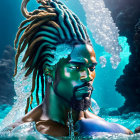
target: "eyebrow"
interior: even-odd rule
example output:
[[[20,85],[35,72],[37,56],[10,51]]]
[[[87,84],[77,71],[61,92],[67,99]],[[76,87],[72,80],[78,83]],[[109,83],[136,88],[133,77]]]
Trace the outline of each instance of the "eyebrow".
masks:
[[[79,62],[73,61],[69,61],[70,64],[81,65],[86,65],[86,62]],[[89,65],[96,66],[97,64],[97,62],[93,63],[92,63]]]

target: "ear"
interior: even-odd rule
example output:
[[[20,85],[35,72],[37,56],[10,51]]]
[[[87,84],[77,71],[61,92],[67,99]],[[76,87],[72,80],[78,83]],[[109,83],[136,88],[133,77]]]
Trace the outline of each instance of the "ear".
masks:
[[[54,81],[56,76],[56,71],[57,65],[53,66],[52,67],[52,72],[51,70],[52,77],[52,81]]]
[[[45,77],[50,76],[48,77],[52,78],[53,82],[55,78],[55,76],[56,66],[46,66],[46,64],[43,68],[43,71],[45,75]]]

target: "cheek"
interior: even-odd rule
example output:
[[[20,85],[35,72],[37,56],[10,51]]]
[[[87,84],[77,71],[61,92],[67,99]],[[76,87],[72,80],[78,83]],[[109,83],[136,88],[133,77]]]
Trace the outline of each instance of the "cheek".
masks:
[[[80,73],[78,71],[67,69],[69,68],[65,68],[63,72],[64,74],[63,78],[68,80],[71,81],[78,81],[80,78]]]
[[[74,86],[79,84],[80,75],[79,74],[77,71],[71,71],[71,70],[67,68],[62,68],[64,69],[60,68],[62,69],[58,71],[57,70],[56,75],[53,86],[55,90],[55,92],[56,92],[68,99],[72,97],[73,95],[73,90]]]

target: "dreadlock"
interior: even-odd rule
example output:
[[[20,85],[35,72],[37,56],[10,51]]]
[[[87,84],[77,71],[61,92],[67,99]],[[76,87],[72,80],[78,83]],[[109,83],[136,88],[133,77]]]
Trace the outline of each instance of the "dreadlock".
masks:
[[[37,9],[32,12],[28,12],[26,7],[29,0],[23,0],[21,7],[22,12],[25,17],[27,18],[26,20],[22,22],[16,35],[15,41],[14,44],[16,50],[17,48],[17,52],[15,58],[15,66],[14,77],[17,73],[17,67],[18,59],[21,53],[25,50],[25,53],[22,62],[26,62],[24,67],[26,70],[25,77],[29,76],[33,71],[32,83],[31,94],[29,98],[27,100],[27,105],[25,111],[26,114],[28,112],[29,104],[31,105],[33,100],[33,96],[32,94],[34,91],[36,85],[36,99],[38,106],[39,104],[39,99],[38,95],[39,85],[39,77],[41,77],[42,93],[42,99],[44,96],[44,87],[43,68],[44,64],[49,67],[50,66],[52,61],[53,61],[54,55],[52,54],[52,50],[55,51],[58,44],[65,43],[69,43],[75,40],[75,42],[90,42],[90,41],[85,28],[76,15],[69,10],[64,4],[55,0],[37,0],[37,1],[40,5],[38,9]]]

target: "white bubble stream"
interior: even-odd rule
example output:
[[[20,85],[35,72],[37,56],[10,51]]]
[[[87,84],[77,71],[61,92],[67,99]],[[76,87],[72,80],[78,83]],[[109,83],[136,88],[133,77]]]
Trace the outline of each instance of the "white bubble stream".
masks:
[[[111,54],[110,61],[112,65],[112,68],[116,69],[120,61],[121,61],[120,56],[120,52],[122,51],[122,47],[119,45],[118,40],[119,35],[118,33],[118,29],[115,24],[111,16],[111,12],[106,8],[103,0],[79,0],[83,7],[85,11],[86,15],[86,19],[88,28],[89,28],[92,33],[93,37],[95,40],[95,42],[101,46],[103,46],[105,51]],[[106,63],[106,58],[103,56],[101,56],[100,61],[100,65],[101,63],[102,67],[105,67]]]

